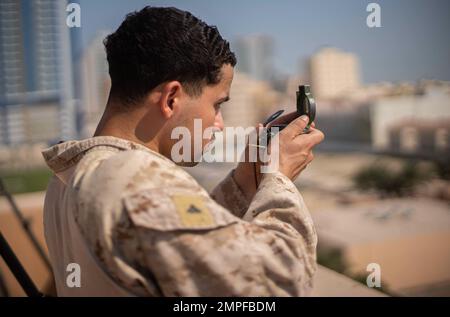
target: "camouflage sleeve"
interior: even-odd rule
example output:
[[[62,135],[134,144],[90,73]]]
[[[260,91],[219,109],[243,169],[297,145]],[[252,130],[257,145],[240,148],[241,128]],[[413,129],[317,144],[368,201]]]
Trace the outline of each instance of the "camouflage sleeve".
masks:
[[[234,169],[215,187],[211,193],[211,197],[218,203],[233,213],[236,217],[242,218],[244,214],[249,208],[249,203],[246,198],[237,184],[234,180],[233,175]]]
[[[152,289],[159,289],[158,294],[166,296],[299,296],[308,295],[312,286],[312,279],[316,269],[316,234],[309,213],[299,193],[292,182],[280,173],[263,175],[260,187],[242,221],[204,193],[184,187],[155,188],[128,195],[123,198],[125,214],[130,222],[126,229],[122,228],[122,235],[126,232],[127,239],[122,239],[118,248],[120,253],[128,258],[126,262],[135,263],[147,276],[151,276]]]

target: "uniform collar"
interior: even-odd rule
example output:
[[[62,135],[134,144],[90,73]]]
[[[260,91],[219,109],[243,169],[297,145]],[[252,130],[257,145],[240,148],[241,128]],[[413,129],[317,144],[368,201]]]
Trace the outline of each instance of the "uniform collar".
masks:
[[[119,150],[140,150],[148,152],[165,160],[171,161],[167,158],[159,153],[152,150],[142,145],[132,141],[112,136],[97,136],[81,140],[74,140],[61,142],[42,151],[42,154],[47,165],[56,173],[60,172],[76,164],[83,156],[86,152],[96,147],[109,147]]]

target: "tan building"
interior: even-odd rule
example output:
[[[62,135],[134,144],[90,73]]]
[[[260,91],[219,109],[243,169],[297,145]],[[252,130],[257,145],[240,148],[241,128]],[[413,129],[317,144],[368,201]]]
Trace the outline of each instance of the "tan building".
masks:
[[[320,50],[312,56],[309,61],[309,75],[316,99],[328,99],[338,97],[344,93],[358,88],[360,84],[360,77],[359,62],[357,56],[354,54],[343,52],[336,48],[328,47]]]
[[[222,110],[225,126],[234,127],[242,127],[246,128],[255,126],[258,122],[262,122],[270,113],[273,108],[280,100],[280,94],[275,91],[267,82],[254,80],[244,73],[236,72],[231,87],[230,96],[231,100],[222,106]]]

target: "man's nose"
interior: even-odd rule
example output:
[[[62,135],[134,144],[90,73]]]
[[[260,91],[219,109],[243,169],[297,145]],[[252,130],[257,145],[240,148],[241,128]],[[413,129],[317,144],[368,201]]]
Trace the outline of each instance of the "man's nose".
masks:
[[[216,116],[215,119],[214,125],[215,127],[220,129],[222,131],[224,128],[224,123],[221,111],[219,111]]]

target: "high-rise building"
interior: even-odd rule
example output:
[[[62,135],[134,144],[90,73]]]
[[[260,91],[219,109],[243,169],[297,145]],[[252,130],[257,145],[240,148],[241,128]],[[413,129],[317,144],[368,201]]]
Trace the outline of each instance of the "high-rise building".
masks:
[[[77,133],[76,124],[76,99],[74,85],[74,41],[80,31],[70,29],[66,24],[67,13],[66,11],[67,1],[38,0],[34,1],[18,0],[1,0],[0,5],[0,137],[0,143],[11,145],[26,143],[45,142],[76,137]]]
[[[239,37],[235,43],[234,49],[236,53],[238,61],[237,66],[237,70],[248,74],[251,78],[262,81],[268,81],[272,79],[274,74],[274,64],[273,60],[274,52],[274,42],[271,37],[264,35],[252,35],[254,36]]]
[[[97,33],[84,50],[81,58],[82,86],[82,101],[80,109],[82,114],[83,128],[82,133],[83,137],[87,137],[92,136],[105,108],[109,94],[111,83],[108,71],[108,66],[105,49],[103,43],[104,38],[110,33],[103,31]]]
[[[312,56],[309,61],[309,76],[316,98],[321,99],[326,99],[338,97],[344,93],[351,91],[359,87],[360,84],[359,65],[358,57],[354,54],[343,52],[335,48],[328,47],[320,50]]]

